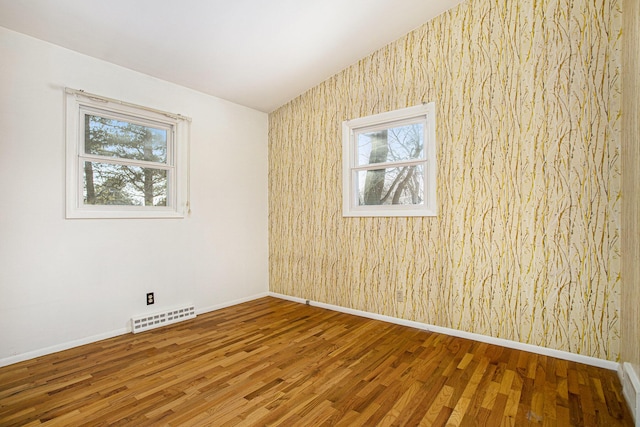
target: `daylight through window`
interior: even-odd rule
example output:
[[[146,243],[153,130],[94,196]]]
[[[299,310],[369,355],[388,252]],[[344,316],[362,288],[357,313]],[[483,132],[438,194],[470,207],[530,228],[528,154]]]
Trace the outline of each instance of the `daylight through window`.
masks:
[[[181,207],[185,202],[184,185],[186,170],[184,159],[188,153],[182,148],[188,143],[180,132],[184,120],[178,116],[160,113],[149,109],[92,97],[74,91],[67,94],[67,199],[67,218],[122,217],[182,217]]]
[[[432,216],[436,214],[435,197],[435,120],[434,103],[418,106],[348,121],[343,123],[343,192],[343,216]]]

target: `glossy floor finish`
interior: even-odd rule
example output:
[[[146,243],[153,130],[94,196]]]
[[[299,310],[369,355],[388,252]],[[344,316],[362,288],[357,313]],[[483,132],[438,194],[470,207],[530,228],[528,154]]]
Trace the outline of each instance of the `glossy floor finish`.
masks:
[[[267,425],[298,426],[468,426],[581,425],[633,426],[632,419],[622,399],[620,383],[615,372],[563,360],[386,323],[268,297],[198,316],[193,320],[147,332],[121,336],[5,367],[0,369],[0,426],[60,425],[211,426]]]

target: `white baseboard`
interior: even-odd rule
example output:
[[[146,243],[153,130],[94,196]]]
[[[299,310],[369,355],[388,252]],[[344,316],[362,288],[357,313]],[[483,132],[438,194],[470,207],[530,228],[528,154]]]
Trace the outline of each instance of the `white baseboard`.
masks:
[[[99,334],[36,350],[0,359],[0,367],[6,366],[28,360],[65,350],[99,341],[121,335],[132,332],[130,325],[129,327]],[[259,294],[200,309],[196,309],[196,314],[202,314],[242,303],[264,297],[270,294],[265,292]]]
[[[6,358],[0,359],[0,367],[6,366],[27,360],[54,353],[76,347],[95,342],[110,338],[130,332],[130,328],[123,328],[120,329],[71,341],[64,343],[12,356]]]
[[[268,295],[278,298],[354,315],[373,319],[443,334],[501,346],[530,352],[543,355],[576,362],[612,370],[618,370],[619,363],[602,359],[577,354],[519,342],[443,327],[367,312],[324,303],[306,300],[305,299],[272,292]]]
[[[200,309],[196,309],[196,312],[198,315],[214,311],[232,306],[262,298],[270,295],[270,292],[264,292],[259,294],[239,299],[234,300],[220,304]]]
[[[265,292],[259,294],[203,308],[196,309],[196,314],[202,314],[261,298],[267,296],[272,296],[278,298],[315,306],[331,310],[401,325],[444,334],[507,347],[577,362],[621,372],[619,363],[615,362],[529,344],[462,331],[373,313],[303,299],[273,292]],[[12,364],[61,351],[121,335],[131,332],[129,327],[120,329],[32,351],[0,359],[0,367],[7,366]],[[636,381],[639,376],[630,367]]]
[[[635,421],[636,427],[640,427],[640,376],[631,363],[626,362],[621,364],[618,370],[618,375],[623,387],[623,395]]]

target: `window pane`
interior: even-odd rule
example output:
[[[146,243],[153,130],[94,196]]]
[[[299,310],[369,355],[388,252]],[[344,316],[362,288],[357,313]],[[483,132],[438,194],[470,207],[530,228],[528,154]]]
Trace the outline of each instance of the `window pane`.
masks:
[[[357,171],[358,205],[420,205],[424,203],[424,184],[423,171],[424,167],[421,165],[408,166],[364,171]]]
[[[109,157],[165,163],[167,162],[167,130],[160,127],[156,128],[132,123],[122,120],[85,114],[85,153]]]
[[[363,165],[397,161],[403,161],[419,159],[423,158],[424,146],[424,123],[416,123],[414,124],[392,127],[387,129],[363,133],[357,133],[358,165]]]
[[[92,205],[118,205],[141,206],[167,206],[167,170],[94,162],[84,162],[84,203]]]

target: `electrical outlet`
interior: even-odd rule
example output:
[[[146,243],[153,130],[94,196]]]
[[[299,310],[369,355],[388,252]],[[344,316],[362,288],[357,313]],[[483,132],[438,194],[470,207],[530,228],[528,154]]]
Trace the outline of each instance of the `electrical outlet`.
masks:
[[[154,293],[152,292],[146,294],[147,301],[147,305],[151,305],[154,304]]]
[[[397,290],[396,294],[396,298],[397,302],[404,302],[404,290]]]

